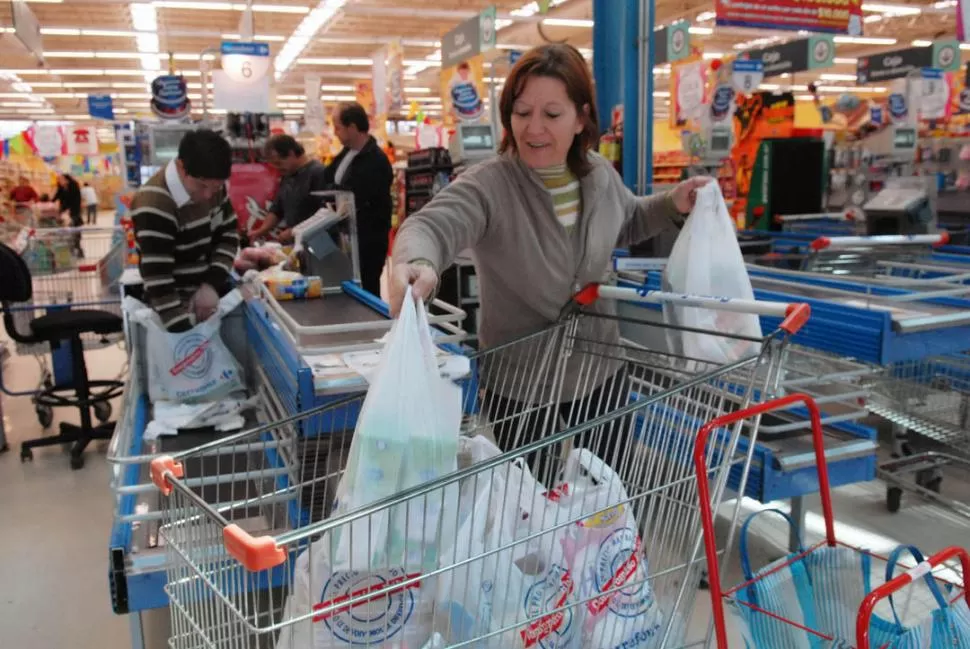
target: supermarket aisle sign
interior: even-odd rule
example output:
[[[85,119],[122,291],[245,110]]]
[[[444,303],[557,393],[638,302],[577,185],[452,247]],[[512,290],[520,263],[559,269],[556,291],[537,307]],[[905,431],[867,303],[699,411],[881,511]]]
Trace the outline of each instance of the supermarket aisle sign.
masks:
[[[720,26],[734,26],[794,31],[803,30],[814,32],[858,35],[862,34],[862,3],[858,0],[763,0],[715,0],[716,24]]]
[[[878,82],[905,77],[915,70],[923,68],[937,68],[949,72],[959,69],[961,60],[959,46],[957,40],[939,40],[926,47],[913,47],[887,52],[857,59],[857,83]]]
[[[81,126],[68,129],[67,144],[67,155],[97,155],[99,151],[98,141],[95,129]]]
[[[816,69],[830,67],[834,61],[835,45],[832,35],[817,35],[758,50],[749,51],[746,55],[747,59],[763,61],[764,78]]]
[[[113,104],[111,95],[107,94],[91,94],[87,96],[88,112],[91,117],[98,119],[114,120]]]
[[[759,59],[737,59],[732,62],[732,84],[736,92],[744,94],[750,94],[756,91],[764,76],[764,63]]]
[[[494,48],[496,44],[496,9],[494,5],[483,10],[476,16],[463,22],[445,34],[441,41],[441,65],[442,69],[450,68],[477,55],[488,51]]]
[[[270,66],[270,51],[268,43],[258,42],[237,42],[223,41],[220,50],[221,54],[222,68],[231,80],[244,84],[254,83],[266,76]]]
[[[677,61],[684,58],[690,54],[689,21],[681,20],[665,26],[655,34],[654,40],[655,44],[655,64],[660,65],[665,63]]]

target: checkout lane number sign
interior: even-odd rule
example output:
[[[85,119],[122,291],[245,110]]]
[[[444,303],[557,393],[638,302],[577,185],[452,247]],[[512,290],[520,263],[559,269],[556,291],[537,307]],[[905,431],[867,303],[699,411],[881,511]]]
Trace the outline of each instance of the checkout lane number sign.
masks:
[[[223,42],[220,49],[221,53],[222,68],[230,79],[238,83],[247,84],[254,83],[265,77],[269,70],[270,64],[269,47],[268,43],[256,42]]]
[[[743,94],[750,94],[757,90],[764,76],[764,64],[762,60],[744,59],[739,59],[732,62],[732,84],[737,92]]]

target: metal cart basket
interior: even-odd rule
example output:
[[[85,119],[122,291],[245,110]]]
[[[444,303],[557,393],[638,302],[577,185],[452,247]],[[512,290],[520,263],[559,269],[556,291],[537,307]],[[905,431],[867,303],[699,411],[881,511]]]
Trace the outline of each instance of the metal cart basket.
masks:
[[[463,463],[458,471],[354,511],[328,511],[344,467],[313,465],[312,446],[325,450],[339,434],[350,434],[365,396],[351,397],[179,454],[153,460],[152,480],[168,500],[167,517],[159,532],[168,554],[168,593],[173,624],[171,647],[473,646],[575,646],[608,632],[649,640],[656,645],[683,645],[703,562],[695,475],[691,459],[695,432],[703,422],[767,397],[777,383],[788,339],[809,318],[808,306],[650,293],[604,286],[587,288],[578,300],[584,307],[541,331],[472,356],[472,376],[464,381],[466,421],[460,447],[483,437],[498,438],[506,453]],[[610,301],[619,299],[759,313],[780,323],[775,332],[754,342],[752,355],[723,366],[655,352],[624,342],[608,333],[616,320]],[[742,436],[756,436],[757,421],[717,430],[707,447],[706,471],[711,475],[710,501],[715,508],[724,498],[729,474],[746,473],[751,457],[738,449]],[[568,473],[575,457],[595,468],[601,496],[606,474],[612,477],[605,497],[586,500],[570,485],[550,481]],[[388,520],[403,521],[403,552],[359,560],[357,549],[382,546]],[[572,498],[572,509],[553,507]]]

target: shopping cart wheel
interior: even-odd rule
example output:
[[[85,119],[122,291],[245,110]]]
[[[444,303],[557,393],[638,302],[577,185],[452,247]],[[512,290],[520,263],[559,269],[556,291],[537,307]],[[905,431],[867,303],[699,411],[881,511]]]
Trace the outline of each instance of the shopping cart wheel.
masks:
[[[70,465],[73,470],[78,470],[83,468],[85,462],[83,454],[76,454],[72,453],[70,460]]]
[[[39,422],[45,430],[50,427],[53,421],[53,410],[51,406],[43,405],[38,405],[34,408]]]
[[[31,449],[22,447],[21,449],[20,458],[22,463],[33,460],[33,453]]]
[[[112,412],[112,407],[110,403],[105,401],[95,403],[93,407],[95,416],[100,423],[105,423],[110,419]]]
[[[887,488],[886,505],[889,512],[894,513],[898,512],[901,506],[901,503],[903,492],[902,488],[891,486]]]

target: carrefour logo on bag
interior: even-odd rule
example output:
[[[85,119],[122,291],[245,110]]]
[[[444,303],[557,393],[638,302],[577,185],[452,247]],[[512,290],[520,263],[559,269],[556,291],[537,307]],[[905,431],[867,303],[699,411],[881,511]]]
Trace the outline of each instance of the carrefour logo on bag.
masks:
[[[628,528],[621,528],[612,533],[600,545],[595,560],[595,585],[598,592],[610,591],[618,587],[621,589],[609,598],[608,608],[612,613],[624,617],[637,617],[647,612],[654,604],[653,593],[645,579],[646,569],[640,570],[641,557],[639,553],[641,545],[638,535],[635,530]],[[629,587],[622,587],[629,582]]]
[[[415,602],[412,589],[420,586],[419,582],[396,588],[393,587],[417,576],[408,574],[400,568],[392,568],[379,574],[353,572],[337,572],[324,585],[321,595],[321,602],[314,606],[314,610],[336,607],[330,613],[323,613],[313,618],[315,622],[322,620],[333,636],[344,642],[360,645],[383,642],[395,636],[408,622],[414,611]],[[356,604],[339,605],[359,598],[360,602]],[[375,593],[372,599],[366,599],[367,593]],[[390,592],[380,592],[390,587]]]
[[[527,627],[519,631],[524,645],[526,649],[537,646],[541,649],[564,649],[572,644],[572,638],[575,631],[572,609],[556,610],[565,606],[570,602],[575,586],[573,579],[568,569],[557,565],[552,565],[544,578],[537,581],[528,589],[524,604],[527,617],[532,620]]]
[[[173,351],[173,364],[170,370],[172,376],[183,376],[190,379],[200,379],[207,376],[213,364],[213,355],[209,348],[210,340],[201,334],[189,334],[182,337],[176,344]]]

